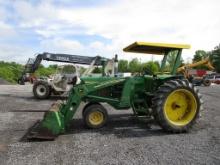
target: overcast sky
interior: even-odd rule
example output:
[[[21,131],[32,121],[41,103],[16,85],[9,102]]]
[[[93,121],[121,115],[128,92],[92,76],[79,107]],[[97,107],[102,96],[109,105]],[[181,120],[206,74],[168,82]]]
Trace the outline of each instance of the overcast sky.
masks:
[[[107,57],[112,57],[117,53],[120,59],[130,59],[136,56],[135,54],[123,53],[122,49],[129,44],[135,41],[162,42],[175,43],[184,43],[191,44],[192,49],[183,51],[183,58],[188,61],[197,49],[210,50],[220,43],[220,0],[62,0],[62,2],[57,0],[0,0],[0,60],[11,61],[15,61],[21,63],[25,63],[28,57],[34,57],[34,54],[44,52],[77,54],[94,56],[98,54]],[[147,56],[139,55],[137,57],[145,60]]]

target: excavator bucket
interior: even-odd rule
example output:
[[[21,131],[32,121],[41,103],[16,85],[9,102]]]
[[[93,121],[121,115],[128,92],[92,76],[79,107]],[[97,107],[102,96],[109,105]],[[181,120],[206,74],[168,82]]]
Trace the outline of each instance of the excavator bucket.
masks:
[[[44,116],[43,120],[39,121],[36,122],[29,130],[26,136],[27,139],[30,140],[38,139],[41,140],[53,140],[60,134],[64,132],[64,118],[60,110],[62,106],[62,102],[60,101],[58,101],[53,104],[52,105],[50,109],[44,115]]]

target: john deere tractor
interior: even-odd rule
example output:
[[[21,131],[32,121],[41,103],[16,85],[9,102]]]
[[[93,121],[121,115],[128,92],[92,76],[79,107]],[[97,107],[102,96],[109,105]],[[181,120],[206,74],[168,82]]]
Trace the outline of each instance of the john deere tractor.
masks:
[[[150,70],[146,70],[143,74],[138,74],[137,76],[125,77],[110,77],[106,76],[100,77],[81,77],[80,83],[72,84],[73,86],[67,100],[63,102],[59,101],[53,104],[50,110],[46,112],[43,119],[35,125],[33,127],[27,136],[30,139],[53,139],[59,135],[65,133],[69,126],[69,124],[82,101],[86,103],[82,111],[83,120],[86,126],[92,129],[102,128],[108,122],[108,110],[103,107],[101,103],[106,103],[113,107],[116,110],[123,110],[132,108],[135,115],[137,116],[148,116],[153,117],[156,121],[165,131],[174,133],[187,132],[194,124],[198,117],[202,106],[201,96],[198,90],[182,76],[175,73],[180,64],[182,49],[189,49],[190,45],[174,44],[152,43],[140,42],[136,42],[123,49],[126,52],[153,54],[164,55],[161,64],[160,72],[156,74]],[[169,66],[171,72],[167,73],[167,58],[170,53],[175,54],[176,58],[173,66]]]

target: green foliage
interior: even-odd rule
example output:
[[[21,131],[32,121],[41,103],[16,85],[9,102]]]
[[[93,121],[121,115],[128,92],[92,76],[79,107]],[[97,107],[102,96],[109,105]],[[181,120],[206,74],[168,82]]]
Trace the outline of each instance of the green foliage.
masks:
[[[168,54],[167,59],[167,61],[164,71],[166,71],[170,72],[172,69],[175,63],[177,52],[178,51],[172,51]],[[183,65],[183,61],[184,62],[182,58],[180,60],[180,66]]]
[[[14,62],[6,62],[0,61],[0,77],[12,83],[16,83],[18,79],[19,79],[24,68],[25,67],[20,64],[18,64]],[[47,67],[46,67],[41,64],[34,74],[38,77],[44,76],[48,76],[52,74],[56,73],[56,71],[58,67],[58,65],[50,65]],[[64,67],[64,71],[67,73],[68,72],[74,72],[73,67],[69,67],[68,65]],[[85,69],[86,68],[80,67],[80,72],[83,72]]]
[[[131,73],[135,73],[140,72],[142,67],[141,66],[141,62],[139,62],[137,58],[132,59],[129,63],[129,70]]]
[[[142,70],[143,72],[147,70],[149,70],[153,73],[155,74],[156,73],[159,71],[159,64],[156,60],[155,62],[153,61],[148,61],[150,62],[143,63],[142,66]]]
[[[119,63],[118,68],[119,72],[125,72],[138,73],[142,73],[146,71],[146,70],[150,70],[154,73],[158,72],[160,67],[160,65],[158,61],[153,61],[155,62],[151,61],[142,63],[136,58],[132,59],[129,63],[127,60],[119,60]]]
[[[159,72],[160,66],[160,65],[159,61],[154,61],[154,63],[157,67]]]
[[[100,67],[95,67],[92,73],[102,73],[102,71]]]
[[[167,59],[167,66],[169,69],[170,71],[173,66],[174,66],[176,58],[176,52],[174,51],[172,51],[168,54]]]
[[[208,53],[203,50],[197,50],[195,53],[194,58],[193,56],[193,60],[194,64],[196,62],[198,62],[206,58],[207,56],[208,58]],[[195,67],[195,69],[201,69],[208,70],[208,67],[204,65],[199,66]]]
[[[195,53],[193,60],[193,62],[196,62],[201,61],[201,60],[206,58],[207,57],[208,57],[207,53],[203,50],[197,50]]]
[[[54,65],[49,65],[49,68],[57,69],[58,67],[58,65],[56,64],[52,64]]]
[[[47,77],[52,74],[56,73],[58,66],[59,65],[54,64],[56,65],[50,65],[47,67],[46,67],[41,64],[40,65],[37,70],[36,70],[34,74],[38,77],[39,77],[43,76],[42,77],[46,76]]]
[[[14,82],[13,77],[14,79],[14,75],[12,71],[13,70],[11,70],[7,67],[3,68],[0,68],[0,78],[1,76],[4,80],[5,79],[10,82]]]
[[[17,81],[18,77],[21,75],[22,67],[23,66],[14,62],[6,62],[0,61],[0,77],[12,83],[18,82]]]
[[[219,45],[215,47],[213,51],[211,53],[211,60],[216,71],[216,72],[220,73],[220,43]]]
[[[37,77],[44,76],[48,76],[55,73],[56,71],[56,69],[48,67],[47,68],[45,67],[40,67],[35,73],[35,74]]]
[[[129,64],[127,60],[119,60],[118,65],[118,71],[121,72],[129,72]]]
[[[81,75],[85,72],[86,68],[85,68],[81,66],[78,71],[79,71],[80,76]]]
[[[71,65],[65,65],[62,70],[63,73],[72,74],[76,72],[75,66]]]

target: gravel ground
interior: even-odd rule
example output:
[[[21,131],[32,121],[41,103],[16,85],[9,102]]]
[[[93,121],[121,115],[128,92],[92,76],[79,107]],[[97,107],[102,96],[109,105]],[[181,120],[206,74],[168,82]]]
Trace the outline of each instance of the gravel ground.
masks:
[[[0,85],[9,85],[12,84],[2,78],[0,76]]]
[[[210,87],[200,87],[200,90],[203,95],[204,105],[204,109],[201,113],[201,117],[198,122],[190,133],[182,134],[167,134],[149,120],[139,119],[130,116],[131,111],[115,111],[108,107],[108,111],[110,115],[110,120],[105,128],[97,130],[91,130],[84,127],[81,117],[81,112],[80,108],[73,121],[71,129],[67,134],[59,136],[55,141],[33,142],[26,142],[21,140],[28,128],[34,124],[37,119],[41,119],[43,115],[42,110],[47,110],[54,101],[59,98],[54,98],[47,100],[40,101],[34,99],[31,92],[32,86],[30,85],[21,86],[15,85],[0,85],[0,164],[5,165],[24,165],[29,164],[33,165],[38,164],[90,164],[88,165],[98,164],[172,164],[176,165],[181,164],[213,164],[220,165],[220,86],[214,85]]]

